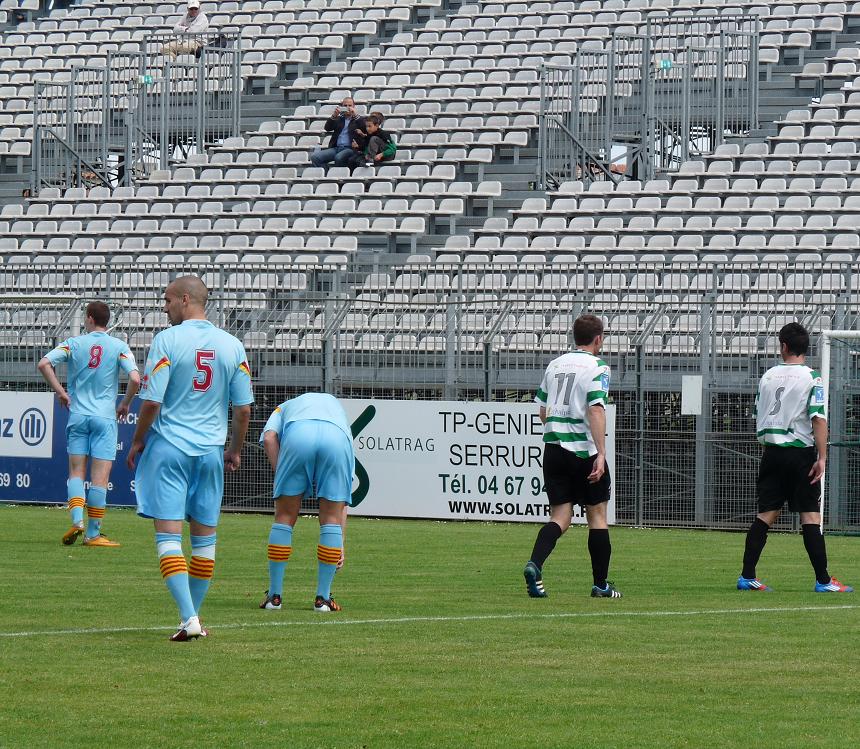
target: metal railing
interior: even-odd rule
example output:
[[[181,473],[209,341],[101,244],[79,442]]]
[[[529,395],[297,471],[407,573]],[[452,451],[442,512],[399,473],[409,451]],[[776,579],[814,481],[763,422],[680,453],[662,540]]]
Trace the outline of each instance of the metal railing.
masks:
[[[579,48],[570,66],[542,66],[538,179],[543,189],[553,189],[566,180],[653,179],[656,174],[674,171],[685,161],[713,151],[728,136],[742,135],[757,127],[759,21],[754,17],[675,17],[648,20],[645,34],[614,34],[605,49]]]
[[[164,169],[225,139],[239,134],[241,87],[241,60],[240,37],[235,31],[200,35],[152,35],[143,41],[141,52],[109,52],[105,67],[73,66],[66,81],[34,81],[32,194],[44,187],[128,186],[148,176],[153,169]]]
[[[363,265],[358,261],[311,264],[222,265],[196,264],[191,260],[170,267],[129,264],[7,267],[0,306],[0,384],[4,389],[44,388],[34,366],[43,353],[68,335],[81,332],[84,304],[95,296],[110,300],[114,313],[113,333],[125,336],[141,361],[153,334],[167,324],[159,302],[165,284],[175,275],[195,271],[211,288],[209,317],[245,342],[257,392],[246,473],[228,483],[227,507],[269,508],[270,474],[253,439],[275,405],[289,396],[312,388],[344,397],[530,402],[548,361],[571,347],[570,330],[575,316],[587,310],[607,319],[605,358],[612,369],[611,395],[616,405],[617,513],[619,523],[742,529],[755,512],[755,474],[761,450],[755,439],[752,411],[757,381],[778,358],[775,334],[787,321],[800,320],[814,337],[824,329],[856,329],[860,318],[860,279],[852,263],[660,263],[612,264],[563,263],[495,265]],[[860,410],[857,351],[845,347],[833,357],[831,401],[832,449],[828,472],[828,529],[860,531],[860,465],[855,414]],[[701,395],[701,408],[691,410],[682,397],[686,376]]]

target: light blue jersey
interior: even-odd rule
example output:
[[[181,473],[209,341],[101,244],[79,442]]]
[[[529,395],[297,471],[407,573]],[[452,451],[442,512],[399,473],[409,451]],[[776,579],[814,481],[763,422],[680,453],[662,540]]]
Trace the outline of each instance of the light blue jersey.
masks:
[[[336,398],[328,394],[308,393],[285,402],[276,408],[268,420],[260,437],[262,442],[266,432],[273,431],[279,435],[280,450],[273,486],[273,497],[286,496],[309,496],[314,489],[318,497],[351,504],[352,484],[355,463],[351,430],[345,412]]]
[[[281,439],[290,423],[301,420],[313,420],[330,422],[340,428],[349,440],[352,441],[352,432],[345,413],[338,400],[332,395],[321,393],[306,393],[283,403],[276,408],[266,423],[260,437],[261,442],[266,431],[276,431]]]
[[[131,351],[126,343],[100,330],[83,335],[67,339],[45,356],[55,368],[61,362],[68,362],[67,390],[71,399],[70,412],[84,416],[95,416],[115,420],[120,368],[127,373],[138,369]]]
[[[161,403],[162,407],[152,427],[156,433],[187,455],[199,456],[225,444],[227,436],[229,403],[237,406],[253,404],[250,372],[245,351],[239,340],[205,320],[187,320],[181,324],[162,331],[154,339],[148,356],[140,395],[141,399]]]

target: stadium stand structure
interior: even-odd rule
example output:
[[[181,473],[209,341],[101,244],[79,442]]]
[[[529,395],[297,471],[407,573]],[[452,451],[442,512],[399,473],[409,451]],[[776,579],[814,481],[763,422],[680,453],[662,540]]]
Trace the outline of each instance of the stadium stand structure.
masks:
[[[46,189],[24,203],[8,203],[0,215],[0,251],[5,259],[4,291],[116,291],[143,302],[174,269],[200,268],[217,288],[243,296],[243,305],[264,309],[273,290],[314,293],[335,288],[362,304],[430,304],[379,340],[380,330],[358,316],[346,340],[389,347],[440,346],[439,333],[426,324],[447,292],[462,292],[473,305],[485,304],[485,325],[491,327],[503,304],[521,305],[523,294],[550,294],[558,307],[565,292],[591,291],[588,304],[623,310],[628,319],[612,318],[622,342],[643,326],[642,304],[661,305],[674,320],[664,334],[693,349],[699,339],[677,326],[704,289],[736,295],[739,316],[757,293],[774,314],[789,297],[814,286],[824,302],[856,287],[850,268],[858,246],[858,218],[854,196],[859,102],[855,110],[860,7],[841,3],[678,3],[645,1],[444,4],[430,0],[412,3],[267,2],[222,3],[209,14],[214,28],[242,30],[245,108],[264,118],[281,86],[287,111],[168,170],[156,170],[133,187]],[[542,63],[567,64],[577,49],[603,47],[614,32],[637,32],[647,18],[756,14],[762,19],[760,129],[651,182],[567,182],[549,194],[534,191]],[[3,165],[20,175],[29,167],[26,94],[37,72],[60,76],[77,61],[137,43],[179,14],[178,3],[87,3],[17,27],[0,46],[4,127],[0,134]],[[396,162],[377,168],[319,170],[309,165],[308,152],[320,142],[325,114],[347,93],[365,109],[381,109],[400,146]],[[551,320],[534,330],[501,324],[507,346],[545,351],[561,341],[539,337]],[[9,319],[4,335],[24,341],[39,334]],[[159,321],[141,319],[140,345]],[[276,346],[281,331],[273,322],[264,346]]]
[[[860,241],[858,129],[860,125],[860,3],[746,2],[631,0],[472,3],[266,0],[205,7],[215,29],[242,28],[242,133],[188,154],[184,162],[137,175],[134,186],[47,188],[21,202],[31,165],[28,97],[35,77],[64,78],[75,61],[135,47],[180,14],[181,4],[118,1],[77,5],[7,30],[0,41],[0,168],[6,189],[0,214],[0,364],[5,382],[34,384],[34,363],[50,344],[81,329],[81,301],[97,295],[111,299],[116,314],[113,334],[126,337],[139,357],[166,322],[157,305],[164,286],[177,272],[199,272],[212,290],[211,317],[244,339],[262,406],[276,404],[285,391],[317,386],[342,396],[478,398],[528,397],[548,357],[568,348],[571,322],[584,309],[603,315],[609,324],[606,356],[613,369],[613,397],[618,405],[618,519],[631,522],[745,524],[748,511],[741,484],[724,480],[745,470],[755,443],[739,436],[776,328],[798,318],[812,330],[855,327],[860,308],[860,280],[855,270]],[[569,65],[578,50],[603,50],[614,34],[635,34],[657,19],[733,17],[760,17],[758,126],[651,180],[567,181],[548,193],[536,189],[542,64]],[[349,93],[364,111],[380,109],[400,146],[395,162],[374,168],[316,170],[308,161],[332,106]],[[677,415],[682,374],[701,375],[707,406],[699,418]],[[858,525],[860,506],[853,500],[837,524]],[[720,21],[695,44],[715,42]],[[664,487],[664,497],[646,493],[649,484]],[[230,489],[238,503],[245,487]]]

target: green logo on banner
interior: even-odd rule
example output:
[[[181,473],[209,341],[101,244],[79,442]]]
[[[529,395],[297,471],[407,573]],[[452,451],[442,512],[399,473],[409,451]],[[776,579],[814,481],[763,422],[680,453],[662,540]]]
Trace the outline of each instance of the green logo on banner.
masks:
[[[352,495],[352,507],[355,507],[365,499],[368,493],[370,484],[369,476],[366,470],[360,462],[356,459],[355,464],[355,473],[358,480],[358,485]],[[351,426],[351,430],[353,438],[357,437],[372,420],[376,414],[376,408],[371,405],[366,408],[359,416]]]

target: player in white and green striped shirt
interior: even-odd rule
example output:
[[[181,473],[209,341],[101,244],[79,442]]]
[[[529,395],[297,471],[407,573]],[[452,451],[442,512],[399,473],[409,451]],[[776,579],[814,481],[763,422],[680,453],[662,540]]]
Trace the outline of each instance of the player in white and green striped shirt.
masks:
[[[786,500],[791,511],[799,512],[805,548],[816,574],[815,592],[853,592],[853,588],[842,584],[828,573],[825,543],[820,530],[820,483],[825,467],[827,444],[827,428],[823,382],[819,373],[804,364],[809,345],[809,334],[799,323],[789,323],[780,330],[779,339],[783,363],[770,368],[762,377],[757,392],[755,409],[757,438],[764,447],[757,483],[759,511],[747,534],[742,572],[737,583],[738,590],[768,591],[772,589],[756,577],[756,566],[766,542],[768,530],[777,519]]]
[[[560,537],[570,526],[574,504],[584,505],[589,529],[588,546],[592,561],[593,579],[592,596],[616,598],[622,596],[607,579],[611,550],[606,514],[611,487],[610,477],[605,460],[605,405],[608,399],[610,373],[608,365],[598,357],[603,341],[603,323],[594,315],[582,315],[575,321],[573,329],[576,350],[556,358],[549,364],[535,398],[544,424],[544,446],[543,465],[544,481],[551,510],[550,520],[539,531],[531,557],[524,571],[530,597],[546,597],[542,579],[542,567]]]

